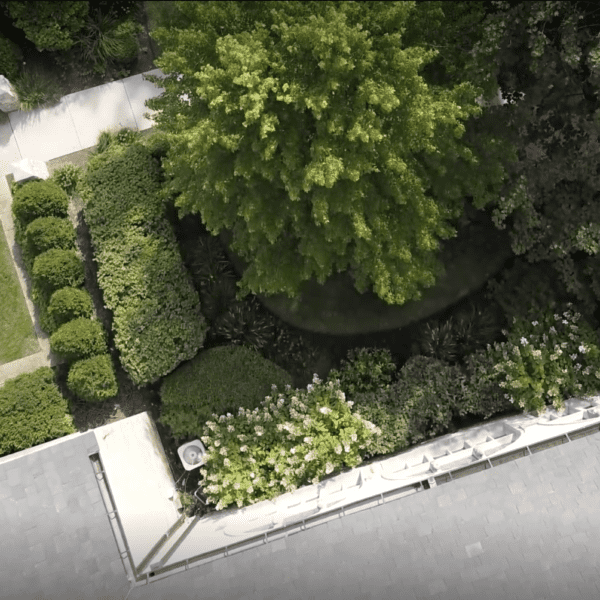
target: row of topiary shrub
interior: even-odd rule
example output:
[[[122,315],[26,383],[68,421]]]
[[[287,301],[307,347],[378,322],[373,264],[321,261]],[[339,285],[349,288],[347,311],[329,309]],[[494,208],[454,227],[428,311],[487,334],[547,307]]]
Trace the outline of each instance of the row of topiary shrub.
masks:
[[[70,367],[67,382],[68,388],[78,397],[87,401],[102,401],[115,396],[118,390],[114,369],[107,349],[105,332],[99,322],[93,319],[93,309],[91,297],[83,287],[84,279],[84,265],[76,251],[74,228],[68,218],[68,195],[56,182],[66,183],[69,190],[71,178],[67,175],[72,169],[57,172],[56,178],[47,181],[37,180],[13,187],[12,211],[15,224],[15,238],[21,249],[24,263],[32,277],[32,296],[40,312],[41,326],[51,335],[50,344],[52,351],[65,360]]]
[[[77,432],[73,425],[67,401],[60,392],[55,382],[53,371],[48,367],[42,367],[33,372],[23,374],[13,379],[7,380],[0,389],[0,457]]]
[[[204,342],[207,326],[201,313],[199,299],[182,261],[172,228],[165,216],[165,203],[160,195],[159,170],[150,150],[124,131],[114,136],[104,135],[99,142],[96,155],[89,160],[80,194],[85,202],[84,217],[89,228],[98,268],[98,283],[103,292],[106,307],[112,311],[115,346],[119,350],[122,366],[137,386],[153,383],[170,372],[182,362],[195,356]]]

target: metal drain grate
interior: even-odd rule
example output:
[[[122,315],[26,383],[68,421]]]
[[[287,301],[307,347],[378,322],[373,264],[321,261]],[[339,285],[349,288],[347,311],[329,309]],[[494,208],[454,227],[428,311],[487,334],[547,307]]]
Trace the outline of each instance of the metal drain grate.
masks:
[[[519,458],[527,456],[530,454],[528,448],[524,446],[524,448],[517,450],[495,458],[490,458],[489,460],[494,467],[507,463]]]
[[[486,460],[475,464],[475,465],[462,468],[449,472],[453,480],[463,477],[491,468],[491,466],[487,460]]]
[[[592,426],[586,427],[575,431],[568,434],[569,439],[574,440],[599,432],[600,432],[600,423]]]
[[[529,446],[529,448],[532,454],[563,444],[569,441],[566,435],[562,435],[557,437]]]

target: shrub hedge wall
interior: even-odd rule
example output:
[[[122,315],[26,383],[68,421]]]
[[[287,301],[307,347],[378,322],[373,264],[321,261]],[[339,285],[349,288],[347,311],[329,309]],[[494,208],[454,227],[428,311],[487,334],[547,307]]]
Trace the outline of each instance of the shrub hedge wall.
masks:
[[[243,346],[219,346],[201,352],[192,360],[183,365],[164,379],[161,388],[162,409],[159,421],[169,426],[175,437],[181,438],[197,435],[204,428],[206,421],[213,419],[215,414],[237,413],[239,406],[251,410],[258,408],[270,392],[274,383],[280,389],[292,384],[292,379],[288,373],[270,361],[264,358],[256,351]]]
[[[0,456],[16,452],[76,432],[69,412],[68,403],[56,386],[52,369],[48,367],[43,367],[33,372],[24,374],[5,382],[0,389]]]
[[[159,195],[159,170],[148,149],[137,141],[129,145],[112,144],[103,152],[90,159],[81,186],[81,195],[85,202],[84,217],[89,227],[98,266],[98,281],[104,295],[104,302],[114,315],[113,325],[115,341],[123,367],[136,385],[153,383],[173,370],[182,362],[194,357],[204,342],[207,326],[201,313],[198,295],[183,263],[171,225],[164,217],[165,207]]]

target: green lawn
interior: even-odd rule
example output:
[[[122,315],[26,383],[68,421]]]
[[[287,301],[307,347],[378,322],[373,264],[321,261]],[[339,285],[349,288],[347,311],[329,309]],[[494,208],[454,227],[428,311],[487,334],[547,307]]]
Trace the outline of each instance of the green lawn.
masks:
[[[0,226],[0,365],[32,354],[40,350],[29,313],[24,299],[12,258],[4,232]]]

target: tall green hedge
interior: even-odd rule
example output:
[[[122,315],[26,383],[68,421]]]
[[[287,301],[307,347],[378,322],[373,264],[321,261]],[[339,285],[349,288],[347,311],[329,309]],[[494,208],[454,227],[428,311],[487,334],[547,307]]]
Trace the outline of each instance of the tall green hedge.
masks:
[[[211,420],[214,414],[238,413],[239,406],[253,411],[271,392],[271,387],[274,383],[280,389],[292,384],[292,378],[288,373],[270,361],[264,358],[256,351],[243,346],[219,346],[201,352],[192,360],[183,365],[164,379],[161,388],[162,410],[159,421],[169,426],[175,436],[181,438],[200,434],[207,420]]]
[[[104,295],[104,302],[114,315],[113,325],[116,347],[119,351],[122,366],[137,386],[153,383],[173,370],[182,362],[193,358],[204,343],[207,325],[201,313],[198,295],[183,263],[171,225],[164,216],[165,207],[160,195],[159,172],[149,150],[137,141],[129,145],[111,143],[104,152],[90,159],[80,190],[85,203],[84,217],[89,227],[98,266],[98,281]]]
[[[52,368],[42,367],[33,372],[24,374],[5,382],[0,389],[0,456],[16,452],[69,434],[76,433],[66,400],[61,394],[55,382]]]

